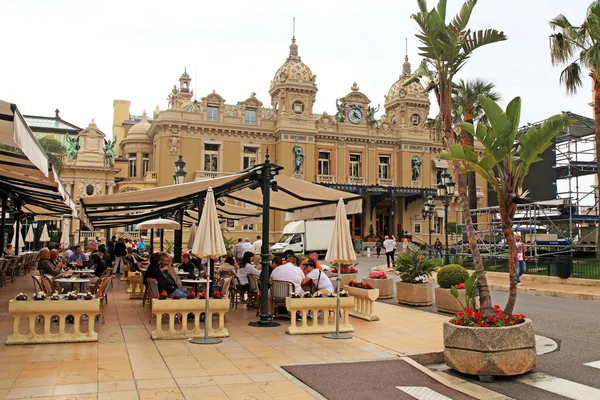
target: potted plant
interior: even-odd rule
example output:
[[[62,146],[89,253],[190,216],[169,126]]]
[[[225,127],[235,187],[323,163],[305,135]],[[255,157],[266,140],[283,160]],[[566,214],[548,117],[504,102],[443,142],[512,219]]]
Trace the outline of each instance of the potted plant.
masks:
[[[363,282],[367,283],[373,287],[379,289],[379,299],[388,299],[393,297],[394,293],[393,283],[393,279],[389,278],[385,272],[381,271],[369,272],[368,277],[364,278]]]
[[[433,292],[432,283],[428,280],[437,269],[435,261],[424,256],[421,250],[413,249],[409,249],[398,256],[395,262],[394,269],[399,272],[401,280],[396,283],[396,291],[398,303],[416,306],[430,306],[433,302]]]
[[[462,301],[463,304],[466,303],[465,283],[469,277],[469,273],[463,266],[456,264],[449,264],[439,269],[437,273],[437,282],[439,286],[435,288],[435,301],[438,311],[454,314],[456,312],[462,309],[461,303],[451,294],[451,287],[456,287],[459,296],[458,300]]]
[[[339,278],[341,286],[346,285],[351,281],[356,281],[358,278],[358,271],[353,265],[349,265],[333,263],[332,265],[333,267],[331,270],[334,276]]]

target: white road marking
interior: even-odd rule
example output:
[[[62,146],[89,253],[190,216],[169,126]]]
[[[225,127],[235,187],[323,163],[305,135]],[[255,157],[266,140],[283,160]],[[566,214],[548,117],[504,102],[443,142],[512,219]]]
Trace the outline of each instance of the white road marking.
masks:
[[[396,388],[412,396],[418,400],[452,400],[452,399],[437,392],[426,387],[414,386],[396,386]]]
[[[540,355],[552,352],[557,349],[558,345],[555,341],[549,338],[539,335],[535,335],[536,349],[536,355]]]
[[[586,363],[584,365],[591,367],[600,369],[600,361],[596,361],[592,362]]]
[[[600,390],[589,386],[563,379],[541,373],[533,373],[516,379],[520,382],[544,390],[566,397],[570,399],[579,400],[600,399]]]

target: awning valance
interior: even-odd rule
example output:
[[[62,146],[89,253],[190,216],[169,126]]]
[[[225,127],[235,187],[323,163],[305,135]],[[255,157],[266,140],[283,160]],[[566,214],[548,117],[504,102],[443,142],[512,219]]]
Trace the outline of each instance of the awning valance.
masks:
[[[449,167],[448,161],[446,160],[437,159],[433,159],[433,163],[435,168],[440,169],[448,169]]]

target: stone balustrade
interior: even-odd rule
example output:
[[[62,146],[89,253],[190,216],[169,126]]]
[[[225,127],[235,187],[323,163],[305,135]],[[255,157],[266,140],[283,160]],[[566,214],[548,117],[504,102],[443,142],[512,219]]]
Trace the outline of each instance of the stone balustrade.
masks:
[[[379,289],[364,289],[352,287],[346,285],[342,288],[348,292],[350,296],[354,298],[354,303],[353,307],[350,311],[350,315],[367,321],[378,321],[379,319],[374,312],[374,306],[375,302],[379,296]]]
[[[143,298],[144,293],[145,289],[145,285],[143,285],[143,276],[139,275],[131,274],[128,278],[129,282],[129,286],[127,290],[130,299],[139,299]]]
[[[17,344],[67,343],[78,342],[89,342],[98,341],[98,335],[94,328],[94,320],[96,315],[100,314],[100,299],[84,300],[51,300],[47,299],[38,301],[31,300],[21,301],[9,300],[9,314],[14,320],[12,334],[7,337],[6,345]],[[20,332],[22,317],[27,317],[28,321],[26,334]],[[36,325],[38,316],[43,317],[43,329],[40,333],[36,332]],[[81,332],[81,320],[83,315],[87,315],[87,332]],[[75,318],[72,327],[66,325],[66,318],[69,314]],[[54,323],[54,328],[58,325],[56,333],[52,332],[52,317],[58,317],[58,324]]]
[[[168,299],[162,300],[156,299],[152,299],[152,312],[156,317],[156,326],[151,335],[152,339],[180,339],[204,336],[204,326],[208,325],[208,335],[211,337],[228,337],[229,333],[225,325],[225,315],[229,310],[229,299],[211,299],[209,304],[210,308],[209,310],[210,314],[218,313],[218,326],[215,326],[213,318],[206,317],[205,322],[201,328],[200,323],[200,315],[205,312],[206,300],[202,299]],[[168,327],[165,331],[162,326],[162,315],[168,315]],[[175,327],[177,317],[182,322],[178,328]],[[193,321],[188,319],[189,313],[194,315]]]
[[[290,334],[309,334],[328,333],[335,332],[335,326],[336,298],[288,298],[286,300],[286,306],[290,313],[291,317],[290,325],[286,332]],[[349,313],[354,305],[354,297],[342,297],[340,300],[340,314],[339,328],[340,332],[352,332],[354,329],[349,320]],[[296,316],[299,311],[302,313],[301,321],[296,321]],[[308,319],[309,311],[312,315],[312,320]],[[319,312],[323,313],[319,317]]]

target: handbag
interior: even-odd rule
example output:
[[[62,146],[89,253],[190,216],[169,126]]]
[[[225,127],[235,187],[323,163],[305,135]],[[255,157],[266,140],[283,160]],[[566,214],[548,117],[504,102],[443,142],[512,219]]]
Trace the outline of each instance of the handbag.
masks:
[[[314,294],[317,289],[318,291],[318,288],[321,276],[321,270],[319,270],[319,276],[316,285],[313,285],[311,288],[311,294]]]

